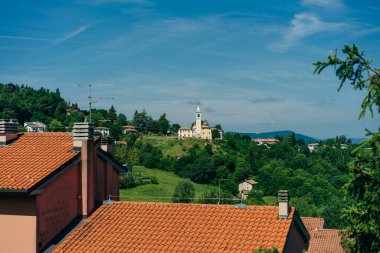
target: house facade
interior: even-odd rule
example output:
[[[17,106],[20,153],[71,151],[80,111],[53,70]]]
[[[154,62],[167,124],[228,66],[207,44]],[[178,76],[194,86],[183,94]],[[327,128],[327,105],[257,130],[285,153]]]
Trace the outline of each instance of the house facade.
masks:
[[[249,194],[253,189],[257,187],[258,184],[259,183],[251,179],[248,179],[243,182],[239,184],[239,193],[240,193],[243,200],[246,200]]]
[[[178,131],[178,139],[182,139],[191,137],[210,140],[212,139],[212,131],[216,129],[219,133],[219,135],[218,139],[222,139],[223,138],[223,134],[222,130],[210,127],[207,121],[206,120],[202,120],[202,113],[199,106],[198,106],[195,114],[196,118],[195,123],[192,124],[191,128],[183,127],[181,127]]]
[[[126,126],[122,126],[122,133],[125,134],[135,133],[139,131],[133,126],[131,125],[124,125]]]
[[[102,136],[109,136],[110,132],[109,131],[110,129],[106,127],[95,127],[94,130],[95,132],[99,132],[101,135]]]
[[[119,175],[125,169],[112,158],[112,142],[105,139],[92,139],[93,126],[89,123],[75,123],[72,135],[68,133],[17,133],[17,121],[0,120],[0,242],[1,248],[5,252],[39,252],[45,249],[68,228],[93,212],[103,201],[111,196],[119,196]]]
[[[27,132],[44,132],[46,129],[46,125],[44,123],[40,122],[26,122],[25,121],[24,126]]]

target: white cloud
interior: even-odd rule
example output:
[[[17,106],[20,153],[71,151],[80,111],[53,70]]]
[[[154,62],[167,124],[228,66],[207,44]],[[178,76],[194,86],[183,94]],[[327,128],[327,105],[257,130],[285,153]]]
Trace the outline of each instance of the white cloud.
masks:
[[[269,45],[268,48],[274,51],[284,51],[288,48],[294,45],[303,38],[324,32],[340,31],[346,28],[347,24],[342,22],[325,22],[320,19],[316,14],[312,13],[299,13],[301,14],[296,14],[290,22],[290,26],[283,32],[283,40],[278,43]]]
[[[4,35],[0,35],[0,39],[8,39],[21,40],[25,40],[42,41],[46,41],[55,42],[56,40],[44,38],[32,37],[16,36],[10,36]]]
[[[328,9],[340,9],[344,7],[344,5],[342,1],[340,0],[303,0],[301,3],[302,6],[307,6],[320,7]]]
[[[85,25],[81,26],[75,30],[71,32],[66,34],[62,37],[56,40],[55,39],[55,43],[61,43],[72,38],[73,37],[78,35],[87,30],[90,26],[91,25]]]

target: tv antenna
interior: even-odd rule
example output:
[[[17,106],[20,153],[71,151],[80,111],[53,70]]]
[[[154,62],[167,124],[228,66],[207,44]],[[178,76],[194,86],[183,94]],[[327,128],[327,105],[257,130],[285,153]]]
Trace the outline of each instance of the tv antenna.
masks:
[[[89,88],[88,105],[89,103],[89,122],[93,121],[92,120],[91,113],[92,109],[92,105],[101,101],[99,100],[106,99],[115,99],[112,97],[93,97],[92,94],[92,87],[95,85],[91,84],[77,84],[73,86],[81,87],[88,86]],[[104,84],[104,86],[112,86],[112,84]],[[95,98],[98,100],[96,101],[92,100]]]

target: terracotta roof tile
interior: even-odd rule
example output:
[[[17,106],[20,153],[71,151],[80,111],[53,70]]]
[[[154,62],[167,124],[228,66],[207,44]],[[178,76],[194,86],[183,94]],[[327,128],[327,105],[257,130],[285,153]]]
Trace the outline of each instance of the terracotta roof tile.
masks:
[[[88,252],[91,247],[98,247],[102,246],[113,251],[131,252],[250,252],[261,247],[276,247],[282,253],[293,217],[294,209],[290,213],[289,220],[278,220],[278,207],[272,206],[249,206],[245,209],[238,209],[230,205],[181,204],[169,203],[123,202],[114,202],[113,205],[103,205],[96,211],[58,246],[54,252]]]
[[[309,247],[307,252],[310,253],[344,253],[344,251],[341,245],[340,244],[341,237],[340,236],[341,230],[333,229],[316,229],[311,232],[310,236],[310,242]]]
[[[324,227],[324,219],[319,217],[301,217],[302,220],[306,228],[310,235],[312,231],[318,229],[323,229]]]
[[[72,136],[68,133],[51,133],[53,132],[37,133],[29,132],[23,134],[15,141],[8,146],[0,147],[0,189],[4,189],[25,190],[29,189],[45,177],[78,154],[77,152],[69,152],[72,148],[73,143]]]

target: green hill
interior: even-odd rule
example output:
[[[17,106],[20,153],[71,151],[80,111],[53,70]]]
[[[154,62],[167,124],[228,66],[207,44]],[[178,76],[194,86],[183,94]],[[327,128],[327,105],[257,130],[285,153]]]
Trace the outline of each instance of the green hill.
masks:
[[[133,166],[133,174],[138,175],[149,177],[155,176],[158,180],[159,184],[150,184],[138,186],[134,188],[128,189],[121,189],[120,192],[121,200],[126,201],[146,201],[167,202],[171,202],[171,197],[177,184],[184,180],[173,173],[156,169],[149,169],[142,166]],[[218,188],[214,186],[198,184],[194,183],[196,194],[196,198],[200,197],[204,193],[213,190],[218,190]]]
[[[151,134],[147,134],[149,135],[144,135],[140,137],[143,143],[150,143],[154,147],[160,149],[164,157],[170,156],[171,157],[180,157],[186,155],[188,151],[194,144],[198,144],[199,146],[203,146],[208,143],[212,145],[213,149],[216,149],[217,147],[212,141],[200,139],[192,138],[187,138],[182,140],[178,140],[176,136],[163,136]]]

